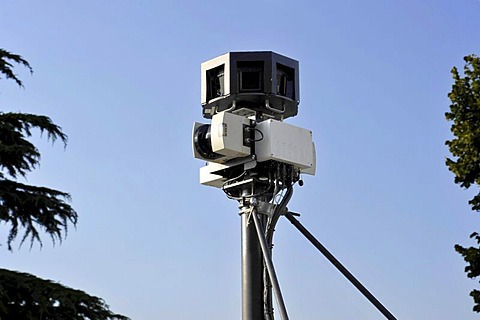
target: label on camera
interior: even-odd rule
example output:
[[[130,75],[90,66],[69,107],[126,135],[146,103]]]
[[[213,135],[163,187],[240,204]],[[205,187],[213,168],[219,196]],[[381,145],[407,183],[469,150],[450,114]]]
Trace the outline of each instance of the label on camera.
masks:
[[[218,124],[218,137],[227,137],[227,124],[225,123],[220,123],[222,124]]]

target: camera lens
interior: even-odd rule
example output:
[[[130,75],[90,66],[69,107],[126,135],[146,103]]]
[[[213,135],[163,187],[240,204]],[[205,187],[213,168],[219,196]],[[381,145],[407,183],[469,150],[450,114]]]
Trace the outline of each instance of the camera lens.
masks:
[[[217,159],[223,156],[223,155],[213,152],[211,142],[211,125],[205,124],[197,128],[194,135],[194,145],[195,149],[202,157],[206,159],[211,160]]]

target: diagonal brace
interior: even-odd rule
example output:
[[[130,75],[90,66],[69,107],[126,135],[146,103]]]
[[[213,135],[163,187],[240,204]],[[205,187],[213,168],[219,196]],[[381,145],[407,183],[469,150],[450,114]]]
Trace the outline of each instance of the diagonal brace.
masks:
[[[291,212],[287,212],[285,215],[288,220],[315,246],[347,279],[378,309],[388,320],[397,320],[380,302],[339,262],[308,230],[293,216]]]

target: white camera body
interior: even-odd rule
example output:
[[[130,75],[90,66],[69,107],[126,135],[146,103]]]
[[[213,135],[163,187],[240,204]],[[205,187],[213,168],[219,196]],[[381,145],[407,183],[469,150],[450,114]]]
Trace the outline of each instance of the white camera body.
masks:
[[[205,126],[205,124],[195,122],[193,129],[193,152],[195,158],[220,163],[224,163],[232,159],[249,156],[251,153],[250,141],[246,141],[249,132],[246,128],[250,127],[251,122],[249,118],[226,112],[222,112],[214,115],[209,129],[209,137],[205,137],[205,139],[200,141],[195,141],[198,137],[198,131],[201,126]],[[203,146],[198,144],[208,144],[215,156],[211,157],[201,151]]]
[[[195,122],[193,130],[193,149],[194,157],[208,162],[206,166],[200,169],[200,184],[221,187],[226,180],[223,176],[215,173],[238,165],[238,159],[246,159],[241,163],[249,163],[254,166],[253,162],[262,162],[271,160],[291,165],[303,173],[314,175],[316,167],[316,159],[315,146],[312,140],[312,131],[272,119],[268,119],[253,125],[254,121],[246,117],[228,112],[221,112],[213,115],[211,126]],[[250,134],[253,129],[255,134]]]
[[[295,126],[277,120],[269,119],[257,124],[255,129],[256,137],[255,149],[256,153],[256,159],[260,162],[272,160],[293,165],[293,166],[302,170],[314,168],[315,163],[315,150],[312,139],[312,131]]]

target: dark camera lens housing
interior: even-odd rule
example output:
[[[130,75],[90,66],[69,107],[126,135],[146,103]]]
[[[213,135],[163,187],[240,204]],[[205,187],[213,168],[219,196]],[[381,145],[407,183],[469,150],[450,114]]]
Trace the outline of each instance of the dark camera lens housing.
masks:
[[[294,116],[298,113],[299,95],[299,66],[298,61],[270,51],[249,51],[245,52],[230,52],[202,63],[202,81],[201,100],[204,118],[211,119],[216,113],[228,110],[230,112],[245,112],[245,110],[282,121],[286,118]]]
[[[204,158],[210,160],[214,160],[223,157],[221,154],[213,152],[211,141],[211,124],[205,124],[200,126],[196,130],[194,134],[194,146],[196,151]]]
[[[207,80],[207,99],[208,101],[224,96],[225,92],[224,66],[223,64],[206,72]]]
[[[264,77],[264,61],[237,61],[238,77],[238,86],[239,84],[238,93],[260,93],[264,92],[264,85],[263,81]]]

